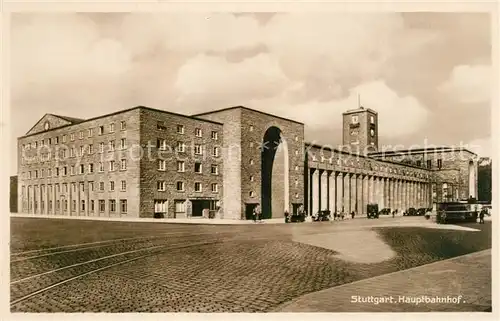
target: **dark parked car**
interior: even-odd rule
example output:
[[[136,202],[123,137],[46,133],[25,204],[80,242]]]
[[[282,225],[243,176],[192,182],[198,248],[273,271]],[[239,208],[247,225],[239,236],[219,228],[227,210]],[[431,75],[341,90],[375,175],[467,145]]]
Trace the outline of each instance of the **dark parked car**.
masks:
[[[290,215],[289,213],[285,213],[285,222],[288,223],[304,222],[305,220],[305,214],[303,213],[294,213]]]
[[[412,207],[413,208],[409,208],[405,213],[402,214],[405,216],[415,216],[417,215],[417,211],[416,209]]]
[[[424,216],[425,214],[428,210],[427,208],[419,208],[417,211],[417,216]]]
[[[379,218],[378,204],[367,204],[367,218]]]
[[[437,212],[436,221],[441,224],[455,221],[470,222],[476,222],[478,216],[478,212],[474,204],[468,204],[464,202],[445,202],[437,204]]]
[[[381,210],[380,209],[379,215],[390,215],[391,213],[391,209],[389,208],[385,208]]]
[[[330,210],[321,210],[323,211],[319,211],[314,219],[314,221],[329,221],[330,219],[330,214],[331,214]]]

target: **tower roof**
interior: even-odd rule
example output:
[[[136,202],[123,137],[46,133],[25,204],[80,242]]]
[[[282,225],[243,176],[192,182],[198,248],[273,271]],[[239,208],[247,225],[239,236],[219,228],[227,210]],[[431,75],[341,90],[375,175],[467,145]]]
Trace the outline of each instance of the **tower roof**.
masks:
[[[375,110],[368,108],[366,108],[362,106],[359,107],[359,108],[348,110],[343,113],[343,115],[345,115],[354,113],[365,112],[369,112],[374,114],[378,114]]]

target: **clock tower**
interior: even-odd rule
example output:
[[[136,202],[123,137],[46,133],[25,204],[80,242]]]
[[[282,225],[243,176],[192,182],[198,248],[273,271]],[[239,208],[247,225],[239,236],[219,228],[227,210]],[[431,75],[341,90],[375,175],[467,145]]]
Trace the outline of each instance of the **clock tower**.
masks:
[[[345,150],[355,153],[365,154],[368,152],[378,151],[378,114],[373,110],[361,106],[357,109],[347,111],[343,113],[343,146]]]

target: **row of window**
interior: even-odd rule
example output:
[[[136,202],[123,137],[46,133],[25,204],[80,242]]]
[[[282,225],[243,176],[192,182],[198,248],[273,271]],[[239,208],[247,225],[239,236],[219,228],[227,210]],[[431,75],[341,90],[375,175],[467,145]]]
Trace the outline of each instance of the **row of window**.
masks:
[[[43,146],[55,144],[55,145],[59,144],[59,135],[53,138],[43,139],[40,142],[40,146]],[[38,141],[34,141],[33,143],[23,144],[23,149],[31,149],[32,147],[37,148],[38,146]],[[105,126],[97,126],[98,135],[103,135],[105,132]],[[126,128],[126,122],[121,120],[120,125],[120,130],[125,132]],[[115,123],[111,123],[109,126],[109,133],[115,133]],[[88,133],[87,135],[90,139],[94,134],[94,128],[88,128]],[[62,144],[67,142],[67,134],[62,135]],[[79,131],[79,139],[83,139],[85,135],[83,131]],[[70,141],[75,141],[75,133],[70,133]]]
[[[72,193],[76,193],[76,187],[77,183],[73,182],[74,183],[63,183],[59,184],[59,183],[54,184],[54,188],[56,193],[61,193],[61,184],[63,193],[68,193],[69,189],[68,184],[70,184],[72,189]],[[127,180],[120,180],[120,191],[126,191],[127,187]],[[109,181],[109,191],[115,191],[115,181]],[[100,181],[98,187],[99,191],[105,191],[105,183]],[[89,180],[88,185],[89,191],[94,191],[94,182]],[[85,190],[85,184],[82,182],[79,183],[79,191],[84,192]],[[40,185],[41,193],[45,193],[45,185]],[[22,186],[22,196],[26,195],[25,186]],[[52,186],[52,184],[46,185],[50,191]],[[29,186],[27,191],[31,192],[31,186]]]
[[[69,165],[69,175],[82,175],[87,173],[91,174],[95,172],[94,163],[89,163],[91,164],[87,164],[87,171],[85,171],[85,164],[75,165]],[[60,168],[56,167],[53,172],[51,168],[47,169],[46,174],[47,178],[53,177],[66,176],[68,175],[68,166],[64,166]],[[39,170],[29,171],[21,174],[21,179],[36,179],[45,177],[45,169],[41,169]],[[113,172],[117,170],[117,162],[111,159],[108,163],[109,172]],[[127,170],[127,160],[123,158],[120,162],[120,166],[119,170],[123,171]],[[104,170],[104,163],[101,161],[98,165],[98,172],[103,174]]]
[[[357,115],[353,115],[351,118],[351,123],[354,124],[358,124],[359,122],[359,116]],[[374,116],[370,115],[370,122],[371,124],[375,124],[375,120]]]
[[[157,148],[161,151],[167,151],[168,149],[168,144],[166,139],[157,139]],[[176,145],[175,150],[177,152],[186,152],[186,147],[184,142],[182,142],[178,141]],[[203,155],[203,145],[199,144],[194,144],[194,154],[199,155]],[[219,147],[213,147],[212,152],[212,156],[214,157],[218,157],[219,155]]]
[[[68,211],[68,207],[69,203],[68,200],[56,200],[55,205],[55,211],[60,211],[62,206],[62,211]],[[33,211],[38,211],[38,202],[36,199],[33,203],[29,202],[23,202],[23,210]],[[108,208],[110,213],[117,213],[117,203],[115,199],[108,199]],[[120,199],[119,202],[120,208],[119,206],[120,213],[127,213],[127,199]],[[98,200],[98,211],[102,213],[106,211],[106,200]],[[89,200],[89,212],[93,213],[96,211],[95,204],[95,200]],[[85,212],[87,204],[85,200],[80,200],[80,211]],[[76,200],[72,200],[71,205],[71,211],[76,213],[77,207],[76,209],[77,204]],[[53,201],[49,199],[48,206],[48,210],[50,213],[53,209]],[[43,212],[45,209],[45,202],[42,200],[40,203],[40,210]]]
[[[200,162],[195,162],[194,167],[194,172],[197,173],[202,174],[203,172],[203,164]],[[185,172],[185,161],[177,161],[177,172]],[[158,160],[158,170],[161,171],[166,171],[166,166],[167,162],[164,160]],[[219,173],[219,168],[217,164],[212,164],[211,167],[211,174],[216,175],[220,174]]]
[[[163,131],[167,130],[167,126],[165,121],[158,121],[157,124],[157,129],[161,131]],[[184,125],[177,124],[179,125],[176,126],[177,130],[178,135],[179,134],[183,134],[185,133],[185,129]],[[201,128],[195,128],[194,133],[196,137],[200,137],[201,138],[203,137],[203,133]],[[214,140],[218,140],[218,132],[216,131],[211,131],[211,139]]]
[[[167,182],[165,181],[157,181],[157,190],[161,192],[163,192],[167,190]],[[179,192],[184,192],[185,190],[185,182],[181,181],[177,181],[179,182],[176,182],[176,190]],[[202,192],[203,190],[203,186],[201,182],[195,182],[194,185],[194,191],[197,192]],[[218,184],[216,183],[211,183],[211,190],[214,194],[218,192]]]

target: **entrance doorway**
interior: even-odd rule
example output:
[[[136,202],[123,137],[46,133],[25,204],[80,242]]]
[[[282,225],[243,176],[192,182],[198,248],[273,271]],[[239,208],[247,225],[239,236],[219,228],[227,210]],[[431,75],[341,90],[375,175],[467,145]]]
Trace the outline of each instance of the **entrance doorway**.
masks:
[[[198,199],[190,200],[192,204],[192,214],[190,214],[194,217],[203,217],[201,216],[209,217],[211,213],[212,215],[215,214],[217,202],[216,200],[208,199],[201,199],[203,200]]]
[[[257,203],[245,203],[245,219],[248,220],[253,220],[253,212],[255,208],[257,205]]]
[[[263,138],[263,147],[261,151],[261,206],[262,212],[261,214],[263,219],[278,218],[283,217],[285,211],[289,211],[289,156],[287,143],[279,127],[271,126],[266,131]]]
[[[301,206],[304,204],[300,203],[292,203],[292,214],[298,214],[299,209],[300,207]]]

